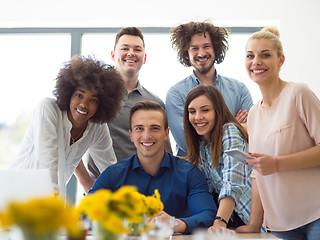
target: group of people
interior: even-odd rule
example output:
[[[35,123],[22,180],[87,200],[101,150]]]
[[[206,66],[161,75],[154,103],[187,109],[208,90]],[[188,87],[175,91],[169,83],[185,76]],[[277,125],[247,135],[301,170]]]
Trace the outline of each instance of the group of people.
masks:
[[[211,22],[189,22],[170,29],[172,46],[177,52],[180,63],[188,67],[193,67],[193,73],[170,88],[167,93],[166,103],[143,87],[139,81],[139,72],[146,59],[144,38],[140,29],[133,27],[123,28],[117,33],[114,48],[111,53],[115,68],[91,57],[75,56],[59,71],[54,91],[55,99],[44,99],[36,109],[18,156],[11,165],[11,168],[49,168],[57,194],[64,195],[66,184],[74,172],[85,191],[91,193],[102,188],[116,190],[124,185],[135,185],[140,193],[150,195],[158,188],[165,209],[159,214],[175,216],[179,221],[173,230],[177,233],[190,233],[198,228],[207,228],[212,231],[260,232],[266,229],[283,239],[317,239],[320,233],[320,192],[316,186],[320,181],[320,132],[316,129],[320,124],[320,102],[313,92],[304,84],[284,81],[278,76],[285,59],[278,30],[270,26],[255,33],[249,38],[245,47],[246,54],[245,67],[250,78],[257,83],[262,94],[262,100],[254,105],[249,91],[243,82],[218,75],[215,65],[223,62],[228,46],[226,28],[214,26]],[[243,162],[229,156],[225,151],[235,148],[248,153],[253,157]],[[177,153],[173,154],[169,138],[169,127],[177,144]],[[87,151],[88,158],[83,157]]]

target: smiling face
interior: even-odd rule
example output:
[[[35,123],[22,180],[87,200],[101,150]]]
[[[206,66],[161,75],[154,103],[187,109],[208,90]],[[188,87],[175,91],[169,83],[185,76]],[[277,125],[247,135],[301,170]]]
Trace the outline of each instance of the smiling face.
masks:
[[[84,88],[80,87],[76,88],[71,97],[70,102],[70,108],[68,112],[68,118],[71,122],[74,127],[80,127],[87,123],[87,122],[96,112],[99,106],[99,98],[98,98],[96,93]]]
[[[205,74],[209,72],[211,70],[215,71],[214,70],[215,55],[213,46],[211,40],[210,34],[206,33],[204,37],[204,34],[196,34],[191,37],[190,46],[188,50],[189,59],[192,66],[194,67],[195,71],[200,73],[201,74]]]
[[[117,69],[121,74],[128,75],[133,75],[138,73],[146,60],[146,56],[144,47],[142,39],[140,37],[132,35],[124,35],[120,37],[120,38],[116,46],[114,51],[111,52],[111,57],[115,64]]]
[[[272,41],[263,39],[257,40],[259,39],[254,39],[248,41],[246,48],[246,55],[245,66],[248,74],[251,79],[260,85],[268,83],[271,81],[279,79],[279,75],[280,69],[284,62],[284,57],[283,55],[279,57],[273,45]]]
[[[204,136],[206,142],[210,142],[210,135],[215,125],[215,116],[216,116],[213,104],[212,103],[207,96],[203,95],[198,96],[198,97],[191,101],[188,107],[189,119],[190,122],[196,131],[199,135]]]
[[[142,160],[149,159],[153,162],[153,159],[162,159],[164,152],[164,141],[168,139],[169,133],[169,128],[165,129],[164,124],[164,120],[163,113],[159,111],[153,110],[138,110],[132,115],[131,122],[131,130],[129,130],[130,136],[132,141],[137,149],[137,154],[140,161]]]

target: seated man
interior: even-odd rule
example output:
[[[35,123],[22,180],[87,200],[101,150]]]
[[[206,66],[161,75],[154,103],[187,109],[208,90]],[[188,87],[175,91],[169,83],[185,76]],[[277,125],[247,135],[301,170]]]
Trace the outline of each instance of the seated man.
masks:
[[[164,142],[169,136],[169,131],[167,117],[165,110],[157,103],[150,101],[142,101],[137,103],[131,108],[130,115],[130,129],[129,131],[131,139],[137,149],[137,153],[126,159],[122,160],[106,169],[98,178],[90,192],[94,192],[98,189],[105,188],[114,191],[124,185],[132,185],[136,186],[139,192],[146,195],[152,195],[155,189],[158,189],[164,206],[164,211],[159,215],[171,215],[177,217],[179,223],[174,229],[175,233],[191,233],[194,229],[202,227],[208,228],[212,225],[217,209],[211,194],[209,193],[206,181],[202,173],[196,166],[165,151],[164,146]]]

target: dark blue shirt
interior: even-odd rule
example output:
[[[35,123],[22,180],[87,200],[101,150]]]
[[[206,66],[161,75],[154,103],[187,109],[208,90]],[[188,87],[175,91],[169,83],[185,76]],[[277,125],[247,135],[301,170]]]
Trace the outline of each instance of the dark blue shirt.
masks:
[[[124,185],[133,185],[137,187],[139,192],[145,195],[152,195],[155,189],[158,189],[164,206],[164,211],[171,215],[184,221],[187,225],[187,229],[185,233],[191,233],[194,229],[202,227],[208,228],[213,224],[213,220],[216,215],[217,209],[212,196],[209,192],[207,183],[201,171],[193,164],[170,154],[165,152],[161,165],[157,173],[153,176],[145,172],[141,166],[136,154],[115,164],[110,166],[99,176],[90,192],[103,188],[115,191]]]

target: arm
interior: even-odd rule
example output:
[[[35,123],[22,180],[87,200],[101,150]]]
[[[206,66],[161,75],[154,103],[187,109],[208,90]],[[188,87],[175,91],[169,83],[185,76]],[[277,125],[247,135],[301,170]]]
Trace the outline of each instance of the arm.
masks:
[[[219,203],[219,207],[217,212],[217,216],[221,217],[223,219],[228,223],[235,206],[235,203],[233,199],[229,197],[225,197],[221,199]],[[215,219],[213,224],[214,225],[209,228],[211,232],[212,231],[215,231],[220,229],[221,228],[226,228],[227,226],[222,220],[216,219]]]
[[[166,98],[166,110],[168,117],[169,126],[173,136],[179,148],[186,152],[187,152],[187,149],[184,136],[183,119],[184,98],[183,98],[179,92],[172,88],[168,91]]]
[[[257,187],[256,181],[253,177],[252,182],[251,202],[251,207],[250,218],[249,223],[246,225],[238,227],[235,231],[241,233],[259,233],[263,222],[263,214],[264,216],[263,208],[261,202],[259,193]]]
[[[32,125],[34,139],[35,163],[34,165],[41,169],[49,169],[52,181],[54,185],[55,192],[58,193],[62,190],[59,188],[58,171],[58,160],[60,155],[59,150],[63,156],[60,161],[65,161],[65,156],[64,149],[59,149],[59,141],[64,141],[63,136],[59,136],[59,115],[61,116],[61,111],[48,99],[44,99],[46,100],[41,101],[35,110],[33,116]],[[65,146],[65,143],[62,143],[61,146]],[[64,172],[59,174],[64,175]]]
[[[244,83],[241,89],[240,109],[243,111],[246,110],[248,113],[250,109],[253,105],[252,97],[249,90],[248,89]]]
[[[89,153],[92,158],[93,161],[99,170],[100,174],[101,173],[109,166],[117,162],[117,160],[113,149],[111,136],[107,124],[103,124],[99,126],[100,127],[96,130],[95,137],[97,138],[95,142],[89,149]]]
[[[239,203],[240,198],[243,194],[244,191],[246,191],[245,193],[250,196],[249,187],[251,185],[250,180],[251,168],[247,166],[242,162],[229,156],[223,152],[222,154],[223,162],[223,167],[221,170],[213,171],[212,172],[214,178],[218,178],[221,185],[219,196],[219,205],[217,217],[218,215],[228,222],[235,207],[237,203],[244,204],[241,202]],[[222,139],[222,145],[223,151],[228,150],[226,149],[236,148],[246,152],[247,150],[247,144],[236,126],[232,124],[228,124],[223,127],[224,129]],[[215,230],[215,228],[227,227],[223,221],[219,220],[215,220],[214,224],[211,230]],[[246,200],[250,202],[250,198]],[[248,206],[248,212],[250,207]]]
[[[242,84],[242,86],[240,90],[240,102],[239,104],[240,108],[235,117],[239,122],[243,124],[247,122],[247,119],[248,113],[253,104],[252,98],[250,93],[246,85]]]
[[[95,181],[95,180],[90,177],[84,165],[82,160],[81,160],[74,173],[77,178],[78,179],[80,183],[83,187],[86,193],[90,192],[89,191],[92,187]]]
[[[278,171],[280,172],[283,171],[295,170],[307,168],[320,167],[320,146],[314,146],[314,147],[293,154],[282,156],[277,157],[277,158],[270,156],[262,154],[254,153],[250,153],[251,156],[256,157],[253,159],[246,159],[246,162],[258,171],[261,175],[267,175],[272,174]]]
[[[208,186],[204,177],[201,171],[195,166],[194,166],[188,175],[188,183],[189,193],[187,197],[188,206],[191,214],[191,217],[181,218],[179,219],[184,222],[187,226],[185,233],[191,233],[195,228],[203,227],[207,228],[212,225],[213,220],[216,214],[217,210],[211,194],[208,190]]]

